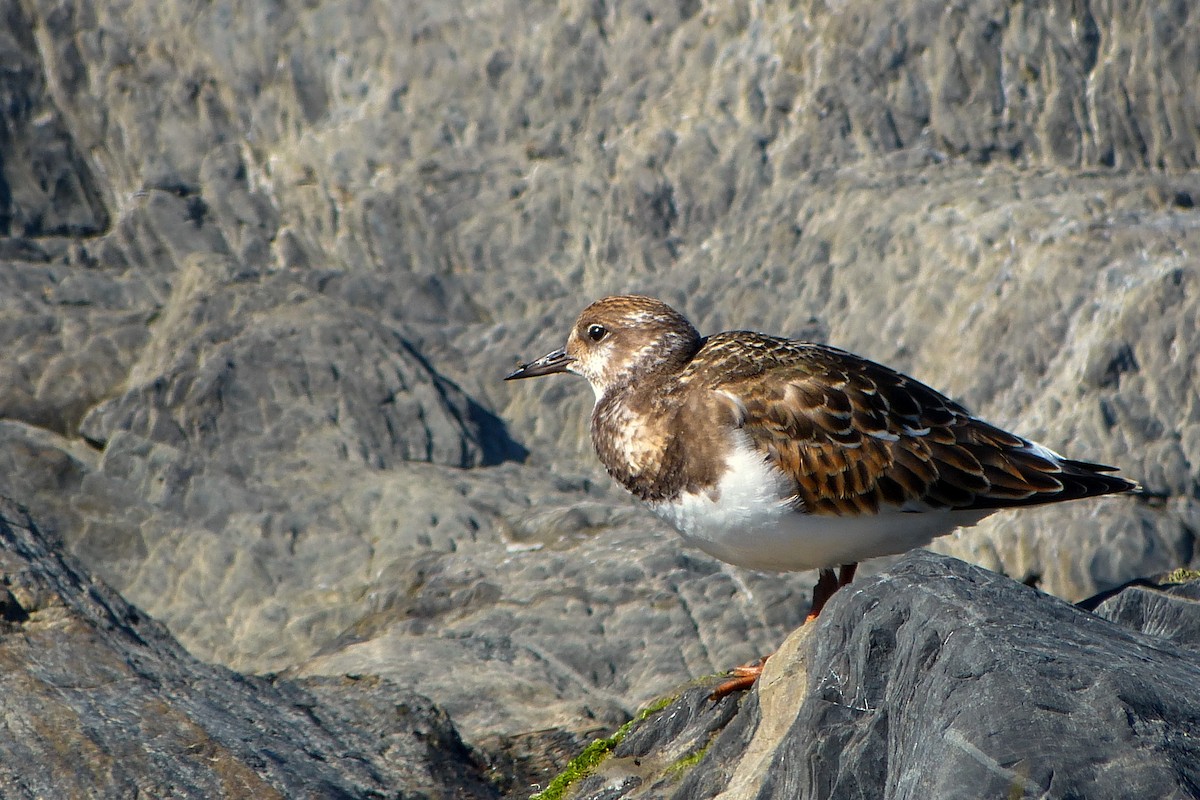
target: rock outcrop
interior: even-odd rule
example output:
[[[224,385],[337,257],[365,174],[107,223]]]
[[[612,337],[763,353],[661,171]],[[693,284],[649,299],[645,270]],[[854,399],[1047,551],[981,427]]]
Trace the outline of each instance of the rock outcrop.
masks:
[[[325,679],[301,682],[245,676],[194,659],[159,625],[89,575],[71,557],[62,555],[19,506],[0,498],[0,719],[0,793],[7,797],[262,797],[364,798],[393,797],[494,798],[500,796],[480,758],[463,744],[447,715],[422,696],[405,693],[380,680]]]
[[[769,661],[760,682],[742,698],[730,696],[715,704],[707,700],[708,686],[694,687],[632,729],[604,761],[565,794],[573,798],[687,798],[962,798],[999,797],[1175,798],[1200,796],[1200,701],[1193,690],[1200,678],[1200,580],[1162,590],[1128,589],[1106,600],[1094,615],[990,572],[932,553],[913,553],[882,574],[835,595],[818,621],[795,632]]]

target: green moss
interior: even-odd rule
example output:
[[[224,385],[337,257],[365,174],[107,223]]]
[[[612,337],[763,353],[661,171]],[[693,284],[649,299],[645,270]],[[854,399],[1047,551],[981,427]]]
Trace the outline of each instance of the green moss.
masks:
[[[554,778],[544,790],[532,796],[529,800],[561,800],[570,786],[589,773],[598,765],[606,759],[611,752],[629,733],[634,727],[673,703],[677,698],[672,696],[660,699],[639,711],[631,720],[620,727],[613,735],[595,740],[567,765],[566,769]]]
[[[569,763],[565,770],[555,777],[543,791],[532,796],[530,800],[560,800],[571,785],[592,771],[598,764],[602,762],[616,745],[617,741],[615,736],[603,738],[594,741]]]
[[[1195,580],[1200,579],[1200,570],[1196,570],[1184,568],[1178,568],[1165,576],[1163,580],[1166,583],[1184,583]]]
[[[667,769],[667,773],[676,778],[680,777],[686,772],[696,765],[705,755],[709,746],[705,743],[705,746],[698,749],[681,757],[671,764]]]

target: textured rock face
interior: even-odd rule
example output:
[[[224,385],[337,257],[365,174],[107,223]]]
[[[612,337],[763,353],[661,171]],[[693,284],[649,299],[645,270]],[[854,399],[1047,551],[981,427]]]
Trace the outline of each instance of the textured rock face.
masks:
[[[1197,581],[1165,592],[1130,589],[1105,602],[1098,617],[991,573],[942,556],[922,553],[908,556],[880,576],[835,596],[817,623],[798,630],[769,662],[762,678],[733,716],[729,697],[716,706],[702,700],[707,688],[695,688],[636,728],[614,751],[611,759],[575,786],[574,798],[896,798],[1055,797],[1124,798],[1196,797],[1200,783],[1200,705],[1192,689],[1200,675],[1196,633],[1200,615]],[[1173,625],[1139,625],[1156,633],[1130,630],[1130,621],[1168,618]]]
[[[384,470],[405,462],[429,462],[466,468],[524,456],[524,450],[507,438],[498,419],[437,373],[397,330],[274,275],[222,273],[219,265],[198,264],[183,270],[173,294],[150,328],[152,339],[130,371],[126,393],[93,409],[80,425],[80,434],[103,447],[118,431],[187,451],[221,464],[226,470],[249,474],[260,470],[262,453],[289,453],[292,457],[319,460],[332,454]]]
[[[1200,18],[1190,5],[973,2],[677,4],[379,2],[266,5],[0,0],[0,491],[21,502],[95,573],[161,622],[197,657],[251,673],[383,675],[445,707],[466,736],[522,763],[542,763],[519,742],[574,742],[686,679],[770,652],[804,617],[811,577],[744,574],[682,549],[671,532],[613,489],[591,456],[586,431],[591,392],[568,379],[500,385],[506,367],[559,345],[578,309],[602,294],[640,290],[679,306],[704,333],[736,326],[820,338],[898,367],[962,400],[986,417],[1075,457],[1117,464],[1147,487],[1154,501],[1119,498],[999,516],[935,546],[1072,600],[1199,559],[1200,413],[1197,397],[1200,114],[1191,90],[1200,78]]]
[[[483,769],[442,712],[425,699],[374,681],[321,680],[302,684],[248,677],[195,660],[162,628],[84,572],[73,559],[61,556],[20,508],[0,498],[0,661],[4,684],[0,699],[4,735],[0,736],[0,791],[7,797],[77,796],[268,797],[497,797],[499,792],[484,779]]]

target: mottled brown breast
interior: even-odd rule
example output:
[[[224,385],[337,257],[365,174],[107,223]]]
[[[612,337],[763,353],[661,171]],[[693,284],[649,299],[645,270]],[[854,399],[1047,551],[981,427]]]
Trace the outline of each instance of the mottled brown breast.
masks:
[[[709,392],[685,393],[676,381],[659,377],[647,379],[605,396],[597,403],[592,416],[592,440],[597,453],[610,475],[641,499],[648,502],[671,501],[681,493],[712,490],[724,469],[729,433],[736,423],[732,409]]]

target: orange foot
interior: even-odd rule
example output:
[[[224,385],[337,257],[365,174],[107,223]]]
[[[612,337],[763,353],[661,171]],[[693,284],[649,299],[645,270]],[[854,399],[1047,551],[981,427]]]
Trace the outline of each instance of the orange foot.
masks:
[[[754,684],[761,674],[766,661],[771,656],[767,655],[756,661],[736,667],[730,671],[730,678],[717,686],[709,695],[709,699],[715,702],[733,692],[748,689]]]
[[[826,603],[834,593],[851,582],[858,565],[852,563],[841,567],[836,575],[832,569],[820,569],[818,584],[814,589],[811,609],[805,620],[806,624],[816,619]],[[731,677],[716,687],[709,695],[709,699],[715,702],[733,692],[749,689],[757,680],[761,674],[769,654],[754,662],[736,667],[730,673]]]

